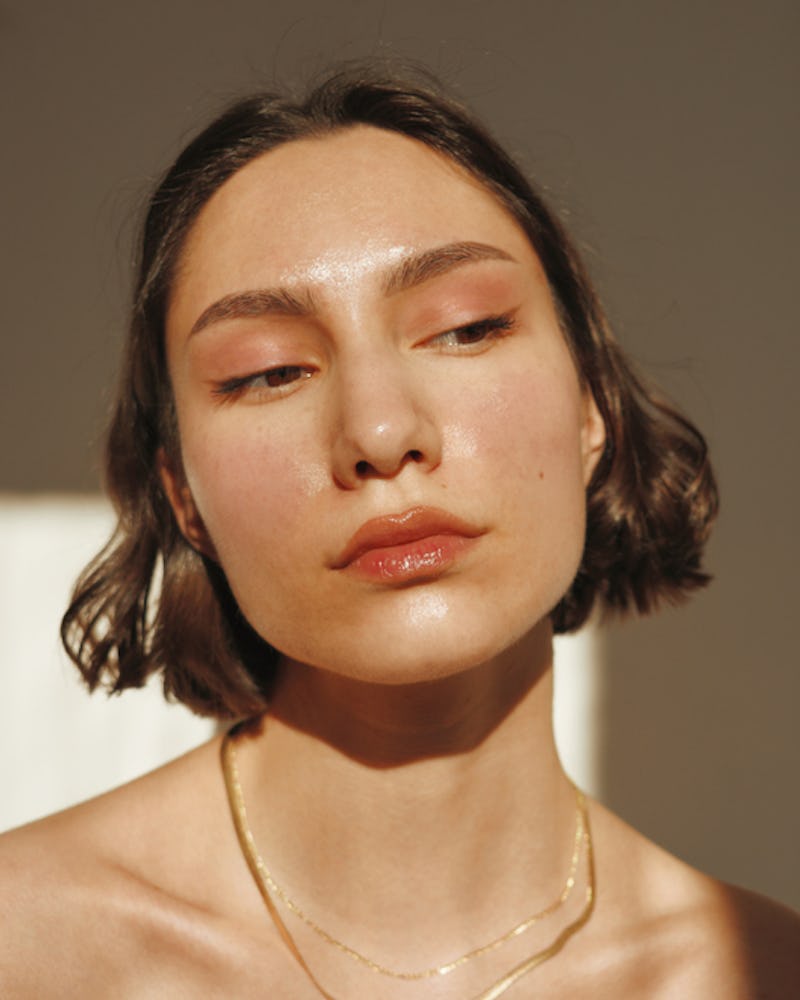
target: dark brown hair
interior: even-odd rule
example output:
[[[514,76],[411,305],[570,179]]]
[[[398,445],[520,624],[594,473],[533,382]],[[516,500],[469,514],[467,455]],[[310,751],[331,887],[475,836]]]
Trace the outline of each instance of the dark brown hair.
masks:
[[[708,582],[700,559],[717,506],[716,490],[704,440],[694,426],[641,381],[614,340],[578,254],[560,224],[509,157],[479,123],[430,81],[410,80],[361,66],[329,75],[302,101],[261,93],[235,103],[186,147],[154,192],[144,224],[130,330],[106,451],[107,486],[120,520],[111,541],[82,574],[62,623],[63,643],[92,689],[104,680],[113,692],[143,684],[152,672],[162,670],[165,693],[201,713],[219,716],[247,715],[263,710],[278,655],[242,618],[220,568],[198,554],[180,534],[156,470],[160,447],[180,463],[180,445],[164,350],[164,320],[171,284],[187,233],[212,194],[246,163],[284,143],[362,124],[410,136],[449,158],[490,189],[524,229],[545,270],[565,335],[583,381],[593,395],[605,423],[607,444],[587,490],[587,532],[582,562],[570,589],[551,613],[555,632],[573,631],[583,624],[596,603],[605,610],[646,612],[663,600],[675,601]]]

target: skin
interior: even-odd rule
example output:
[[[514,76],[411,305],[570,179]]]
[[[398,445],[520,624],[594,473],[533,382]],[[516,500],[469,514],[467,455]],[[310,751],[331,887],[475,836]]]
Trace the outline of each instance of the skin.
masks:
[[[574,839],[575,796],[556,755],[551,723],[552,647],[548,614],[575,574],[583,542],[586,484],[603,448],[603,425],[573,366],[538,260],[516,224],[487,191],[446,160],[411,140],[365,128],[289,144],[254,161],[225,184],[201,213],[185,247],[168,314],[167,347],[181,436],[181,462],[161,457],[161,476],[182,530],[194,546],[221,564],[248,620],[284,654],[268,721],[240,742],[239,768],[253,834],[273,873],[325,928],[391,967],[421,968],[460,954],[549,904],[561,891]],[[268,920],[231,829],[215,741],[129,786],[4,838],[0,874],[11,902],[0,930],[0,980],[5,996],[230,997],[310,998],[319,996]],[[797,921],[785,910],[695,873],[593,802],[589,808],[597,862],[597,902],[590,920],[561,953],[507,992],[509,997],[704,998],[785,997],[787,984],[800,981],[796,959]],[[446,510],[476,529],[473,541],[453,563],[410,581],[377,582],[340,567],[340,555],[355,531],[369,519],[424,505]],[[550,923],[448,977],[412,985],[377,979],[292,923],[304,955],[334,997],[472,997],[531,952],[544,948],[579,910],[588,875],[584,858],[576,893]],[[479,259],[450,260],[411,283],[408,262],[455,243],[493,248]],[[233,315],[230,296],[254,291],[247,316]]]
[[[518,639],[555,604],[575,574],[582,544],[585,483],[603,444],[603,428],[593,404],[584,397],[535,255],[518,227],[480,186],[463,180],[444,200],[454,170],[436,160],[431,184],[420,185],[419,168],[430,154],[411,142],[399,144],[406,156],[393,156],[393,137],[366,131],[330,138],[311,156],[312,141],[292,143],[246,167],[211,200],[193,233],[168,317],[169,361],[180,425],[183,472],[188,491],[171,490],[179,518],[196,543],[222,563],[245,617],[287,657],[346,676],[392,684],[429,680],[484,662]],[[440,507],[474,525],[484,535],[453,571],[420,587],[375,588],[329,568],[354,532],[368,519],[420,506]],[[202,311],[232,292],[281,287],[316,304],[312,315],[220,320],[188,336]],[[386,279],[410,256],[461,240],[468,225],[469,240],[502,251],[509,259],[466,262],[405,291],[385,293]],[[232,377],[289,364],[308,376],[270,390],[258,382],[222,399],[213,391]],[[496,315],[511,317],[512,329],[463,345],[452,330]],[[347,149],[346,172],[338,165]]]

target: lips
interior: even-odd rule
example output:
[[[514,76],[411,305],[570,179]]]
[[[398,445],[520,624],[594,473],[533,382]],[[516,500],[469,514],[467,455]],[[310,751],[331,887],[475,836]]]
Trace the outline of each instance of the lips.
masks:
[[[334,563],[334,567],[369,579],[387,582],[406,582],[440,575],[483,533],[481,529],[443,510],[427,507],[416,507],[402,513],[384,516],[368,521],[357,530]]]

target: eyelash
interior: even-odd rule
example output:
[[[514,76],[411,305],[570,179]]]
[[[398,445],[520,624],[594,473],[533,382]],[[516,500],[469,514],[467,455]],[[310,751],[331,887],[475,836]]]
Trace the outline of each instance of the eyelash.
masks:
[[[480,353],[487,349],[487,344],[503,338],[515,327],[515,317],[511,312],[460,326],[429,338],[425,344],[442,345],[456,353]],[[232,378],[213,388],[213,395],[224,401],[233,401],[249,389],[265,391],[274,396],[278,397],[296,382],[310,378],[313,371],[298,365],[283,365],[253,374]],[[446,338],[457,338],[461,336],[473,339],[444,345]],[[270,377],[280,380],[275,384],[270,384]],[[288,374],[294,376],[287,379]]]
[[[312,372],[308,369],[298,365],[285,365],[272,368],[262,372],[233,378],[226,381],[213,389],[213,394],[225,401],[237,398],[250,388],[257,390],[265,390],[275,395],[279,395],[295,382],[311,377]],[[270,384],[269,378],[277,378],[282,380],[276,384]],[[296,376],[283,381],[288,373],[297,373]],[[259,380],[264,380],[264,384],[258,385]]]
[[[443,344],[446,338],[456,338],[460,335],[474,336],[474,339],[449,345],[456,349],[461,348],[473,348],[477,353],[482,349],[486,349],[485,345],[489,342],[501,339],[509,333],[515,326],[515,318],[512,312],[500,315],[493,316],[446,331],[431,338],[428,343]]]

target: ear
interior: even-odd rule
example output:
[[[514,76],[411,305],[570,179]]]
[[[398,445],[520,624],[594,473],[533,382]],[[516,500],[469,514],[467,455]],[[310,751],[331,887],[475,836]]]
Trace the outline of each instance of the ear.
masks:
[[[158,449],[157,460],[157,467],[162,486],[173,512],[180,530],[184,537],[193,548],[216,562],[217,558],[215,550],[196,505],[180,462],[176,462],[168,456],[164,447]]]
[[[590,390],[586,388],[583,393],[583,416],[581,438],[582,457],[584,477],[584,485],[588,486],[595,469],[605,448],[606,436],[606,430],[604,421]]]

